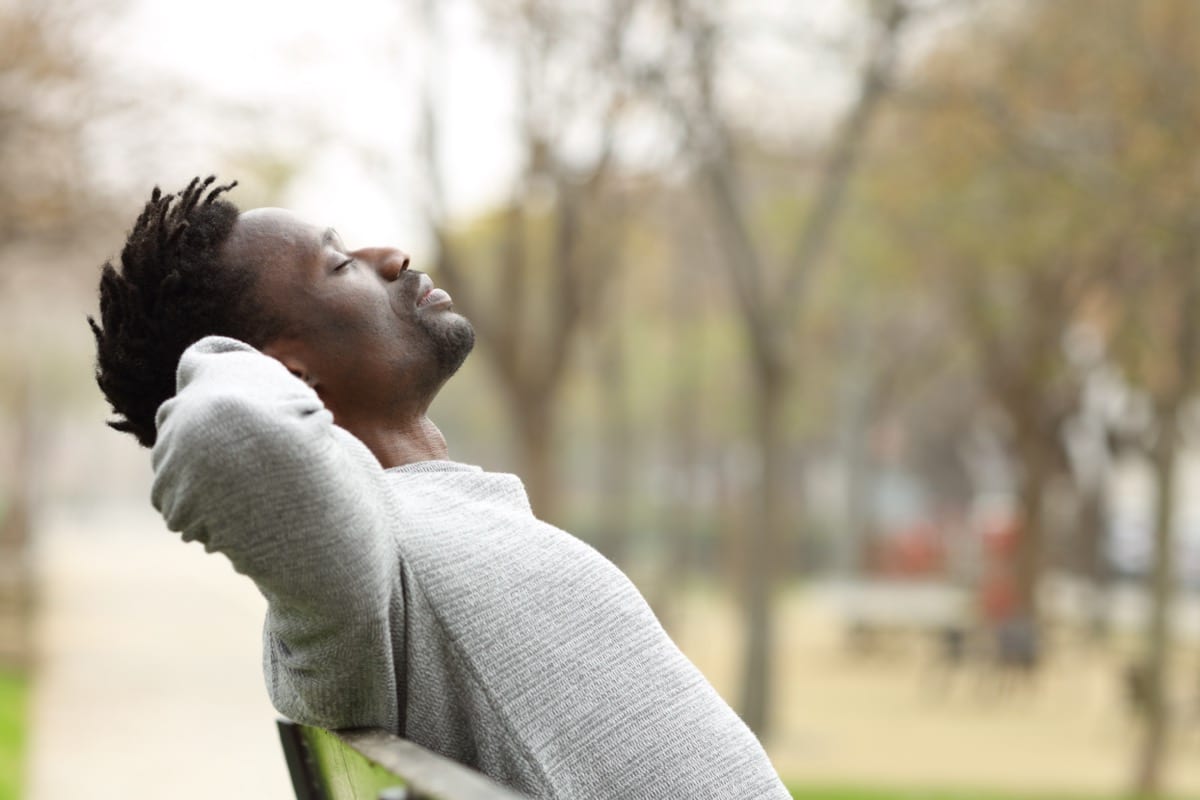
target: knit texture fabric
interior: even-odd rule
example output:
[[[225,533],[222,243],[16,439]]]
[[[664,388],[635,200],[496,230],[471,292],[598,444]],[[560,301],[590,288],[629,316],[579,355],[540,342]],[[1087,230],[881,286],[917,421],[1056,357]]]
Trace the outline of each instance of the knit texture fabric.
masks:
[[[187,349],[178,368],[178,393],[158,411],[152,499],[171,529],[229,558],[235,569],[253,579],[269,603],[264,629],[264,670],[270,697],[279,712],[299,722],[328,728],[381,727],[472,767],[532,797],[564,800],[789,798],[756,738],[666,635],[640,594],[614,565],[575,537],[533,517],[520,479],[453,462],[433,461],[384,470],[361,442],[336,424],[315,393],[275,360],[231,338],[209,337]]]

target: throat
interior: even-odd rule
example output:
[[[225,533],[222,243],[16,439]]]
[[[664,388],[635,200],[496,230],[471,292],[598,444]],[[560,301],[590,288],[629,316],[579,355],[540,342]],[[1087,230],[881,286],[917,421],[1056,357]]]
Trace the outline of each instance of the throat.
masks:
[[[448,450],[445,439],[440,430],[428,417],[423,415],[400,425],[342,425],[351,433],[361,440],[374,455],[384,469],[425,461],[448,459]]]

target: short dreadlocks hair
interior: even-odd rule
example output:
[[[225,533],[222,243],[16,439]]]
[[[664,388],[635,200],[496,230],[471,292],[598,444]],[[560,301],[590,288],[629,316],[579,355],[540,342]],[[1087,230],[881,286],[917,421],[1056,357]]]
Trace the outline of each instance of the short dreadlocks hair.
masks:
[[[157,437],[155,415],[160,405],[176,393],[176,367],[185,348],[207,335],[226,335],[260,346],[275,330],[270,317],[252,300],[256,271],[224,263],[219,252],[233,229],[240,210],[223,196],[237,181],[214,187],[215,175],[204,179],[194,178],[180,194],[164,194],[156,186],[121,250],[118,269],[110,260],[104,264],[99,286],[99,324],[91,316],[87,317],[97,345],[95,379],[118,417],[107,423],[114,429],[132,434],[142,446],[153,447]]]

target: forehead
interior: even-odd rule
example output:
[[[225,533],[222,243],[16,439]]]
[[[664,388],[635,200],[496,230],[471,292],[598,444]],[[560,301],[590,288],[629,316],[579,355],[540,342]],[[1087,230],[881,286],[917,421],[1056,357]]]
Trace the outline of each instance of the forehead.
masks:
[[[222,248],[222,262],[253,275],[253,292],[260,303],[282,318],[291,318],[301,311],[302,297],[308,295],[317,284],[325,256],[325,243],[329,229],[307,222],[291,212],[283,209],[265,208],[242,212]]]
[[[265,265],[281,262],[292,262],[318,256],[328,240],[329,229],[306,221],[290,211],[277,208],[262,208],[241,212],[225,245],[226,255],[235,261]]]

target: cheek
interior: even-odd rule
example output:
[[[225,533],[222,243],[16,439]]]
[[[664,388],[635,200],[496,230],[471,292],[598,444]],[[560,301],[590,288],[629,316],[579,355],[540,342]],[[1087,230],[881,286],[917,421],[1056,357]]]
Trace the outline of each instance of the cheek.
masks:
[[[413,318],[401,318],[394,313],[390,305],[376,303],[346,310],[333,320],[331,350],[333,355],[347,365],[353,364],[362,369],[371,369],[380,364],[395,365],[410,363],[420,353],[420,344],[427,336]]]
[[[390,324],[394,324],[394,316],[389,305],[363,293],[344,293],[331,298],[326,298],[323,308],[323,321],[325,326],[342,336],[361,337],[378,335],[384,332]]]

